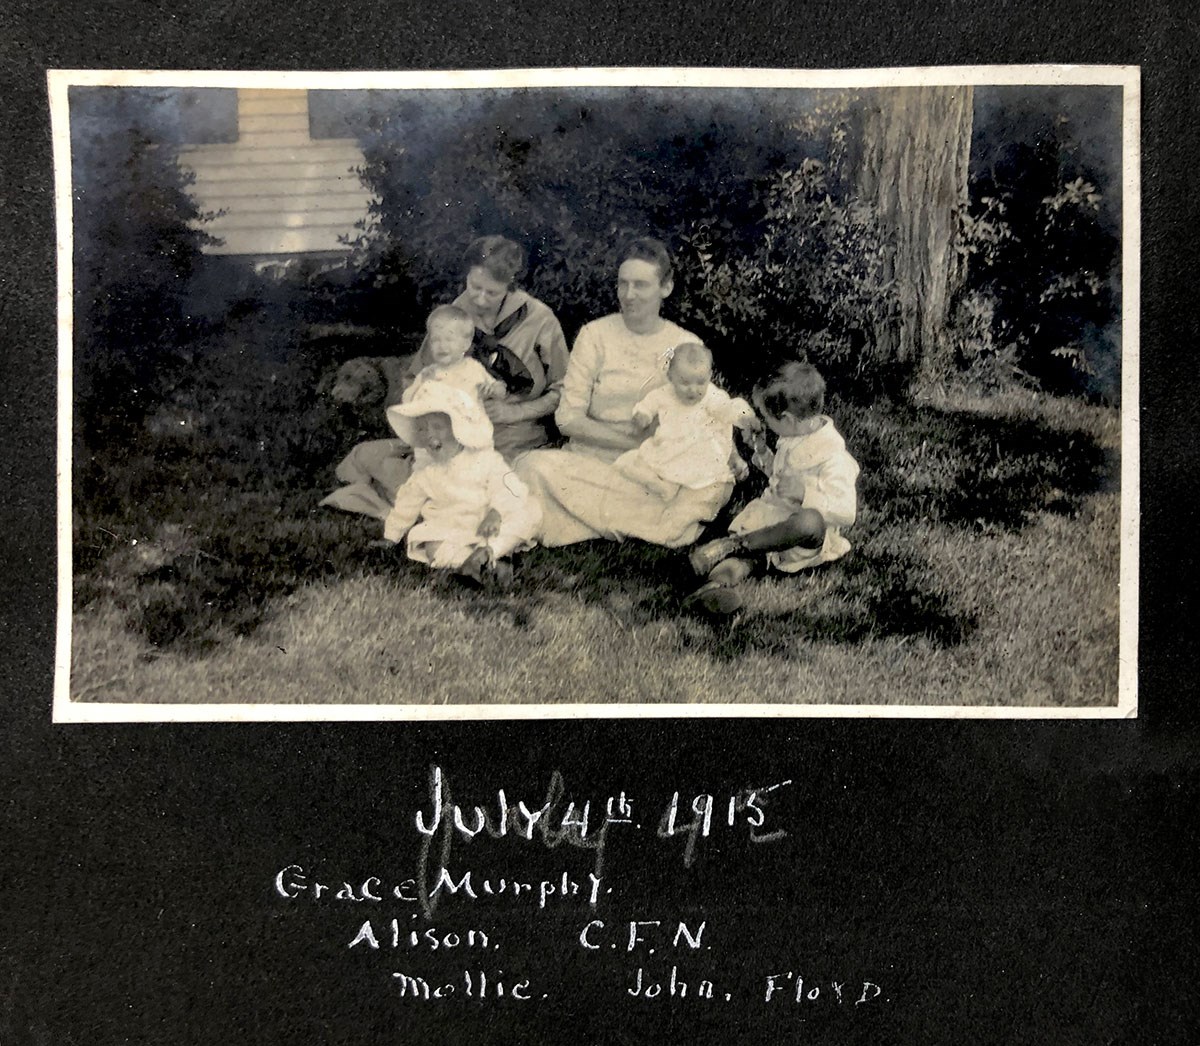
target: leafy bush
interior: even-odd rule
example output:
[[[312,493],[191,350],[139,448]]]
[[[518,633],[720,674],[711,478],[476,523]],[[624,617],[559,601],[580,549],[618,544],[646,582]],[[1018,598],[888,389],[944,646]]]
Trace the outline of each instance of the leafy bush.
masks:
[[[955,339],[960,363],[984,385],[1013,381],[1058,392],[1083,392],[1114,400],[1119,390],[1119,241],[1111,206],[1106,212],[1100,176],[1082,160],[1067,117],[1059,115],[1036,140],[1011,143],[994,162],[971,178],[971,209],[961,216],[960,251],[967,256],[967,281],[956,307]]]
[[[73,182],[76,425],[84,439],[93,444],[139,423],[191,363],[187,345],[196,332],[188,304],[189,282],[202,261],[201,247],[214,239],[197,227],[206,219],[186,190],[193,177],[178,165],[178,151],[162,128],[169,92],[120,88],[75,89],[71,94]]]
[[[853,377],[870,369],[865,331],[892,307],[879,273],[884,246],[870,209],[850,201],[845,177],[846,107],[815,121],[796,93],[754,103],[772,107],[770,119],[747,120],[740,99],[644,91],[608,96],[512,92],[479,97],[468,114],[461,99],[395,99],[366,138],[363,178],[378,200],[356,246],[356,263],[391,301],[385,310],[408,298],[419,312],[460,290],[459,256],[470,237],[501,231],[530,250],[529,289],[553,307],[569,333],[615,306],[613,256],[623,240],[648,233],[665,239],[679,257],[675,296],[667,304],[674,317],[711,341],[730,384],[744,387],[781,359],[804,355]]]
[[[683,239],[684,287],[680,306],[702,330],[714,333],[716,345],[727,347],[721,358],[722,370],[742,388],[786,360],[800,358],[815,363],[845,391],[885,388],[890,376],[886,362],[873,357],[871,331],[895,314],[896,303],[884,270],[886,241],[872,208],[854,199],[847,187],[830,184],[828,164],[810,157],[794,169],[784,169],[766,181],[760,237],[748,241],[727,231],[723,243],[713,233],[713,226],[704,222]]]

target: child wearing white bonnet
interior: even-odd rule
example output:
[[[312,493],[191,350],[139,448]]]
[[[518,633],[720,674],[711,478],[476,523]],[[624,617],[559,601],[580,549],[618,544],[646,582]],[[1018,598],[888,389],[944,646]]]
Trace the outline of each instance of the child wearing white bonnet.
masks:
[[[542,516],[538,505],[501,455],[493,449],[493,427],[478,399],[442,382],[429,382],[410,401],[388,409],[388,420],[403,440],[428,454],[426,465],[415,470],[397,492],[392,509],[385,520],[384,539],[396,543],[406,536],[408,557],[436,568],[453,570],[477,582],[489,574],[503,585],[511,579],[511,555],[532,545]]]

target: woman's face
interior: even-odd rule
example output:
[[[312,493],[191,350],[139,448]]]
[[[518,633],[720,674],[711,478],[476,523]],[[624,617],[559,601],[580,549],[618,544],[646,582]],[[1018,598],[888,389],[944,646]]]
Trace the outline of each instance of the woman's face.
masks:
[[[490,320],[495,317],[509,289],[508,285],[498,280],[480,265],[469,269],[465,283],[465,291],[468,303],[468,309],[475,317],[486,320]]]
[[[663,301],[669,296],[672,289],[671,281],[662,282],[657,266],[643,259],[629,258],[621,264],[618,271],[617,295],[621,313],[626,322],[634,325],[658,318]]]

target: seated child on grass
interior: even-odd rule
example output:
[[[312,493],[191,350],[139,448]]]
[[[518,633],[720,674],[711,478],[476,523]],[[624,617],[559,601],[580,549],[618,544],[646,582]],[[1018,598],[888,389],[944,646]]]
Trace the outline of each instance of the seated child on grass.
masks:
[[[439,569],[449,569],[479,583],[489,574],[503,586],[512,579],[511,554],[531,546],[541,518],[540,507],[492,444],[492,426],[478,399],[440,382],[430,382],[408,402],[395,407],[395,424],[402,439],[427,454],[428,463],[413,472],[396,493],[393,508],[384,521],[384,539],[394,543],[407,536],[408,557]]]
[[[758,559],[787,574],[840,558],[851,549],[840,530],[853,524],[857,513],[856,480],[860,469],[830,417],[823,414],[825,382],[814,366],[796,362],[784,365],[768,383],[756,390],[753,398],[766,424],[778,438],[773,454],[763,446],[753,460],[769,477],[769,486],[762,496],[749,503],[730,523],[729,535],[697,547],[689,557],[694,570],[708,580],[692,597],[713,612],[729,613],[741,606],[741,597],[734,589],[754,571]]]
[[[735,453],[732,434],[733,426],[749,432],[762,427],[744,399],[734,399],[712,384],[712,355],[706,346],[689,341],[672,350],[667,371],[668,383],[650,392],[634,407],[633,422],[649,434],[639,446],[622,454],[613,465],[626,476],[667,500],[681,488],[701,489],[745,471],[745,465]]]

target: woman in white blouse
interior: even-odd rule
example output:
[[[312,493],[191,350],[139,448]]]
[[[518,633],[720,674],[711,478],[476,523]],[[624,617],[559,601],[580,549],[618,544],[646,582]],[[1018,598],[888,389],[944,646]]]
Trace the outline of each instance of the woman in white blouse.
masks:
[[[553,547],[596,538],[620,539],[631,537],[674,548],[695,542],[704,523],[716,515],[732,493],[732,482],[719,482],[698,490],[684,488],[664,499],[611,467],[618,456],[638,445],[644,435],[633,422],[633,407],[650,391],[664,384],[670,352],[678,344],[700,340],[661,315],[662,305],[673,289],[673,265],[665,246],[655,239],[644,238],[632,241],[621,253],[617,277],[618,312],[587,324],[581,329],[570,357],[555,420],[568,441],[562,450],[534,450],[517,459],[516,470],[542,505],[543,518],[539,542]]]

